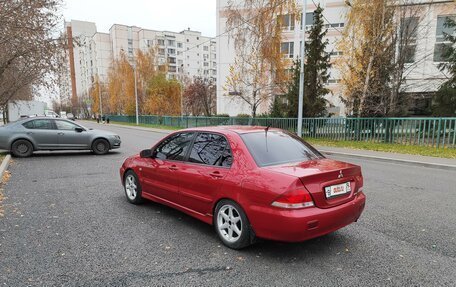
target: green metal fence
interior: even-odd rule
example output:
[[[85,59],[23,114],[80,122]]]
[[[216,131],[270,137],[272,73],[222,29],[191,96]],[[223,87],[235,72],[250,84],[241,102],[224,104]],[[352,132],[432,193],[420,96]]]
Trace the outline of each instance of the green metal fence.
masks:
[[[437,148],[444,147],[456,148],[456,117],[450,118],[303,118],[303,137],[322,138],[336,140],[363,141],[369,142],[392,143],[411,145],[432,146]],[[154,116],[150,115],[138,117],[141,124],[162,125],[183,128],[220,125],[249,125],[270,126],[296,132],[298,122],[296,118],[255,118],[255,119],[243,117],[208,117],[178,116]],[[136,122],[135,116],[109,115],[111,121],[134,123]]]

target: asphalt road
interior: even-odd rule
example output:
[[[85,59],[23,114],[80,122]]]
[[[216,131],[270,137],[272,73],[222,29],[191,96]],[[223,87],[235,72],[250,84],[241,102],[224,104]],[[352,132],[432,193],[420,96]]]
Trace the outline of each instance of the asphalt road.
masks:
[[[163,285],[185,286],[260,286],[456,286],[456,172],[444,170],[336,156],[334,158],[361,165],[364,173],[367,202],[366,210],[358,222],[327,236],[297,244],[287,244],[264,241],[242,251],[229,250],[220,243],[212,227],[172,209],[153,203],[135,206],[126,201],[119,179],[118,170],[124,158],[150,146],[164,134],[108,126],[102,127],[119,133],[123,141],[122,148],[105,156],[96,156],[87,152],[41,153],[27,159],[15,159],[10,168],[12,175],[4,190],[4,217],[0,217],[0,285],[9,286],[149,286]]]

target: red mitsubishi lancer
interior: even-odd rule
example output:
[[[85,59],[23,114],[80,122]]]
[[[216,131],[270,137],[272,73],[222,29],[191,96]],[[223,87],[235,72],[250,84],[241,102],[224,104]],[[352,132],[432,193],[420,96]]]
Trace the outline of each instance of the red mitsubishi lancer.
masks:
[[[326,158],[320,153],[300,138],[283,130],[263,127],[221,126],[181,130],[167,136],[150,149],[144,150],[139,154],[126,159],[120,170],[120,174],[127,200],[136,205],[146,199],[172,207],[214,226],[217,233],[223,243],[231,248],[238,249],[248,246],[257,238],[289,242],[303,241],[333,232],[358,220],[365,206],[365,196],[363,192],[363,177],[359,166]]]

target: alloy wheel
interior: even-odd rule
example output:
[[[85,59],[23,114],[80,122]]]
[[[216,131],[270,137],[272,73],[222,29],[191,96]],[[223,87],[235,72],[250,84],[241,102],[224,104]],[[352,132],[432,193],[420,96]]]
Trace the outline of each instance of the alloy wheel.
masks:
[[[223,237],[227,241],[231,243],[238,241],[241,237],[242,233],[242,220],[240,214],[234,206],[230,205],[225,205],[220,208],[217,217],[217,225],[219,232]]]
[[[137,187],[136,180],[134,176],[130,174],[130,175],[127,176],[125,180],[125,187],[126,193],[128,198],[133,201],[136,198],[137,194]]]

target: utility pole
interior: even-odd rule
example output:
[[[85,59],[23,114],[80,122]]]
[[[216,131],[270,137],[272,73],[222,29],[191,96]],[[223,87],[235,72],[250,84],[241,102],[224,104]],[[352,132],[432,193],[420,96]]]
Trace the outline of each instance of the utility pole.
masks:
[[[303,112],[303,108],[304,86],[304,68],[305,52],[306,30],[306,0],[303,0],[302,7],[302,18],[301,22],[302,26],[302,31],[303,37],[301,47],[301,52],[300,75],[299,90],[298,113],[298,118],[297,135],[302,138],[302,130]]]

